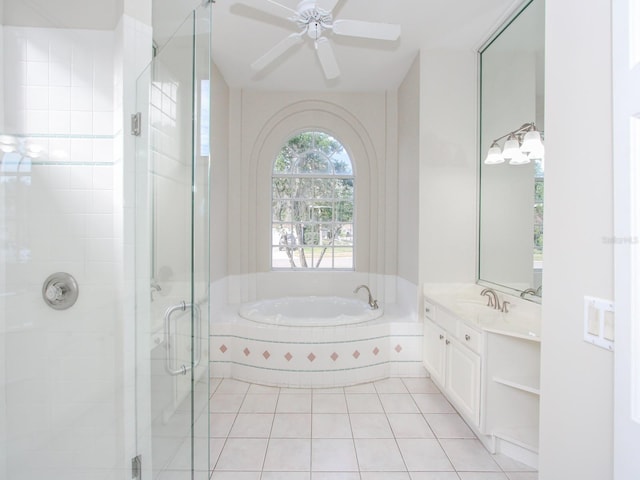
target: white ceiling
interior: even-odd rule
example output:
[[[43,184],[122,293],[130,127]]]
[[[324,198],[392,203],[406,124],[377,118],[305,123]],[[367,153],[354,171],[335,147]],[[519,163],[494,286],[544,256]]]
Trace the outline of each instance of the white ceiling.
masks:
[[[287,20],[266,14],[254,8],[239,4],[234,0],[216,0],[213,12],[213,59],[230,86],[261,90],[284,91],[382,91],[399,86],[420,49],[476,50],[505,17],[521,2],[512,0],[340,0],[333,13],[334,19],[350,19],[400,24],[403,32],[397,42],[388,42],[327,35],[332,42],[341,73],[340,78],[330,81],[325,79],[313,48],[313,42],[306,37],[304,43],[295,47],[260,73],[255,73],[249,65],[285,37],[297,31],[296,26]],[[276,0],[283,5],[295,10],[299,0]],[[268,0],[252,0],[258,3]]]

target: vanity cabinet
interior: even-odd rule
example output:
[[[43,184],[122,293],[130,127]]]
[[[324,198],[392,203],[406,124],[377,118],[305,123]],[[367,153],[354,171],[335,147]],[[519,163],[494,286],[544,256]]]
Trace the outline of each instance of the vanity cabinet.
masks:
[[[451,309],[436,305],[426,298],[424,313],[423,362],[433,381],[475,432],[488,449],[493,452],[501,452],[532,467],[537,467],[540,382],[540,336],[534,331],[530,331],[515,317],[510,317],[502,323],[497,322],[476,324],[461,314],[454,315]]]
[[[474,424],[479,427],[480,417],[481,358],[477,350],[480,346],[480,333],[473,330],[464,325],[460,325],[460,321],[443,313],[436,317],[436,308],[429,304],[425,309],[423,347],[423,362],[433,381],[454,404],[458,411]]]

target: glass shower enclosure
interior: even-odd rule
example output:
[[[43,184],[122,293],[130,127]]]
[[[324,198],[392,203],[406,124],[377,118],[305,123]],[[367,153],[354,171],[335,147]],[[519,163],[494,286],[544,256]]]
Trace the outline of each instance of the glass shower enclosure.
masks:
[[[204,5],[189,15],[167,43],[160,46],[152,62],[139,78],[137,84],[137,116],[132,119],[134,129],[139,129],[136,145],[136,407],[138,453],[142,456],[142,478],[208,479],[209,473],[209,365],[208,361],[209,291],[209,155],[210,7]]]
[[[82,9],[71,2],[33,2],[1,0],[0,9],[0,479],[21,480],[196,480],[209,478],[208,416],[209,234],[209,42],[211,5],[206,1],[187,17],[170,40],[160,47],[150,66],[152,39],[151,19],[127,14],[123,2],[141,6],[142,0],[119,2],[83,2]],[[134,113],[140,136],[130,135],[130,113]]]

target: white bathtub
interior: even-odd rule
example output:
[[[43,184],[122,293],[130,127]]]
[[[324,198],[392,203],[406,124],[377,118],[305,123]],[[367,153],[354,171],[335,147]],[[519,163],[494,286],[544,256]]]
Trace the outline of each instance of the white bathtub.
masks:
[[[383,308],[372,309],[368,303],[360,300],[334,296],[307,296],[305,297],[285,297],[277,299],[269,299],[243,304],[239,310],[239,315],[243,318],[256,322],[273,325],[296,327],[315,326],[331,326],[354,325],[377,319],[383,315]]]
[[[408,311],[396,304],[386,304],[372,311],[366,302],[348,302],[353,310],[333,316],[332,309],[341,304],[332,300],[338,297],[304,297],[299,299],[283,297],[266,301],[241,304],[229,304],[217,311],[212,312],[211,335],[211,376],[233,378],[254,383],[284,387],[337,387],[357,384],[395,376],[426,376],[422,361],[422,323],[414,312]],[[284,309],[274,314],[276,306]],[[378,316],[366,321],[365,316]]]

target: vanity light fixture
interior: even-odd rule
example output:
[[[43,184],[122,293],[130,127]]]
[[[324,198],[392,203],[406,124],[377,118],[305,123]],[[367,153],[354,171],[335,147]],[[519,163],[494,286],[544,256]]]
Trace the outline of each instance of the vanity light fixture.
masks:
[[[519,128],[500,137],[493,141],[486,157],[484,163],[488,165],[504,163],[507,159],[511,165],[520,165],[530,163],[531,160],[544,159],[544,145],[542,142],[542,133],[538,130],[533,122],[524,124]],[[502,149],[498,141],[507,138]]]

